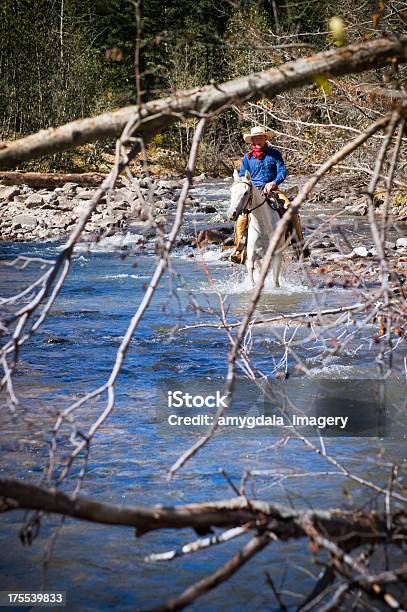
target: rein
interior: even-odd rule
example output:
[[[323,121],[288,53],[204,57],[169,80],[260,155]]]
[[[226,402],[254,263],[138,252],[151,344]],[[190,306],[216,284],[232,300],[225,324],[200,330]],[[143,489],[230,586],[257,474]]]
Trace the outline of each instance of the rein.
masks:
[[[274,205],[270,202],[266,196],[261,203],[256,206],[250,209],[249,206],[253,201],[253,184],[245,181],[240,181],[249,186],[250,190],[250,194],[247,202],[245,207],[243,208],[242,213],[246,213],[249,214],[258,208],[260,208],[263,204],[267,202],[270,207],[271,208],[279,213],[279,205],[277,201],[277,198],[275,194],[271,194],[274,200]]]
[[[243,211],[243,212],[250,213],[263,205],[267,200],[266,197],[261,203],[256,206],[252,208],[248,208],[246,207]],[[249,201],[251,202],[253,198],[252,199],[252,194],[251,197]]]

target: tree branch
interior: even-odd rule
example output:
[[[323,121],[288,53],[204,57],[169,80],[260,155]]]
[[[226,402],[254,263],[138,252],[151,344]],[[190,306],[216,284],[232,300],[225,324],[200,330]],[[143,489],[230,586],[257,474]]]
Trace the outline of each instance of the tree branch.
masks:
[[[313,524],[318,531],[338,542],[356,545],[369,542],[383,542],[392,537],[394,542],[402,542],[407,536],[407,518],[405,512],[399,511],[393,514],[390,532],[387,528],[386,514],[373,512],[359,513],[355,511],[327,510],[297,510],[291,507],[257,500],[248,500],[244,496],[213,502],[194,503],[181,506],[120,506],[80,497],[75,497],[54,489],[47,489],[15,480],[0,479],[0,512],[22,509],[49,512],[97,523],[135,527],[138,537],[151,530],[170,528],[174,529],[189,528],[229,527],[250,524],[252,529],[268,529],[273,531],[279,539],[285,540],[307,536],[304,525]]]
[[[271,98],[282,92],[297,88],[314,81],[315,76],[322,75],[329,77],[358,72],[391,64],[395,61],[404,62],[407,58],[407,35],[398,40],[380,39],[319,53],[307,58],[301,58],[262,72],[255,73],[218,85],[212,85],[187,91],[179,92],[168,98],[149,102],[140,108],[136,105],[109,112],[90,118],[80,119],[56,128],[52,127],[16,141],[5,142],[0,145],[0,167],[13,167],[26,160],[69,149],[100,139],[118,137],[128,122],[137,122],[137,136],[147,141],[158,132],[166,128],[185,114],[202,116],[207,113],[215,113],[234,104],[239,104],[266,96]]]

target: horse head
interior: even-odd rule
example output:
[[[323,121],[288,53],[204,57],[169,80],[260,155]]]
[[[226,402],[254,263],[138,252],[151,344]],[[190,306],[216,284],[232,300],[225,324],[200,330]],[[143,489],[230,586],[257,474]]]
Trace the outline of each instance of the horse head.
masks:
[[[244,177],[240,177],[237,171],[235,169],[233,176],[234,181],[231,187],[231,202],[227,214],[228,219],[235,221],[247,205],[252,195],[253,190],[253,186],[251,182],[250,174],[247,170]]]

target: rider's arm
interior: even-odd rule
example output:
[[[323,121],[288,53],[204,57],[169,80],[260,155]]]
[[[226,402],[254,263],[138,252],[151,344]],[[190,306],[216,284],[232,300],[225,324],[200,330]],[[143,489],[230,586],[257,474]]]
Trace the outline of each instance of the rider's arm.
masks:
[[[280,152],[276,151],[275,153],[275,157],[277,168],[277,173],[274,182],[278,185],[284,181],[287,175],[286,167],[282,156]]]
[[[245,154],[242,160],[240,169],[239,174],[239,176],[244,176],[246,171],[250,170],[249,169],[249,166],[247,156]]]

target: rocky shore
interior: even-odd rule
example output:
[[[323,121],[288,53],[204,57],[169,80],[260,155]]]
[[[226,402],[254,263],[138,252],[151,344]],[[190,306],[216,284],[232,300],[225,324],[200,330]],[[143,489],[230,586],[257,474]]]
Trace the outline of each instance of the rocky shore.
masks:
[[[0,185],[0,241],[40,241],[64,237],[72,230],[81,214],[85,211],[96,191],[96,187],[85,187],[74,182],[69,182],[60,187],[49,189],[35,189],[24,184],[14,185]],[[94,237],[106,235],[125,230],[133,223],[145,223],[148,216],[141,202],[140,194],[132,183],[121,177],[120,180],[121,186],[115,188],[109,196],[102,199],[86,228],[88,233]],[[175,209],[177,193],[182,185],[182,180],[152,180],[142,179],[139,186],[142,197],[151,204],[150,211],[157,222],[168,210]],[[192,196],[188,196],[187,205],[197,205],[196,201]]]
[[[0,184],[0,241],[40,241],[63,238],[69,234],[95,194],[96,185],[86,186],[78,178],[78,182],[68,182],[60,186],[37,189],[26,184]],[[149,209],[157,224],[165,223],[167,216],[174,212],[182,180],[166,176],[159,178],[142,178],[138,188],[124,177],[120,177],[120,183],[108,197],[104,197],[96,209],[86,229],[88,238],[94,241],[103,236],[110,236],[118,232],[131,231],[142,233],[150,228],[148,216],[139,196],[149,202]],[[307,202],[329,201],[350,215],[363,216],[367,214],[366,184],[359,177],[328,176],[322,179]],[[224,215],[219,215],[218,223],[214,223],[218,211],[214,205],[200,204],[191,193],[187,199],[187,206],[195,212],[211,214],[211,223],[198,225],[198,242],[220,243],[227,246],[232,243],[233,225],[226,222]],[[393,213],[399,221],[407,221],[407,204],[399,206],[392,205]],[[291,200],[307,177],[296,177],[294,186],[284,189]],[[384,196],[379,193],[375,197],[376,212],[379,216],[383,210]],[[179,238],[179,245],[196,243],[195,229],[193,234]],[[194,178],[194,183],[201,183],[205,178],[205,174]],[[360,257],[369,255],[361,251],[354,254]]]

